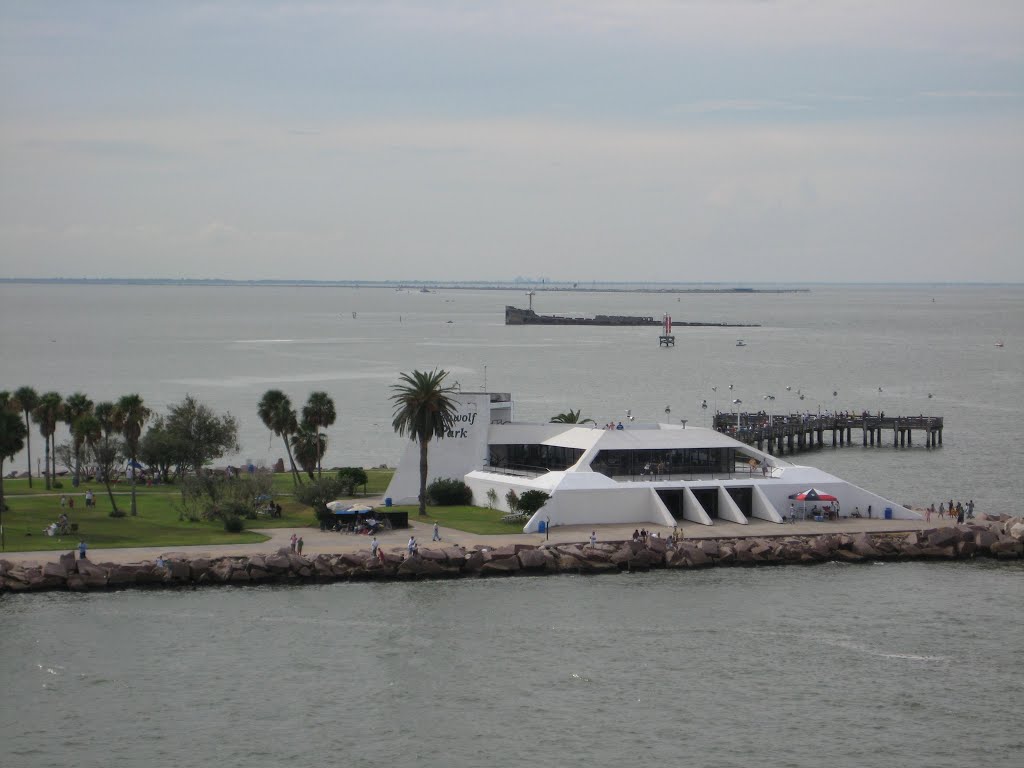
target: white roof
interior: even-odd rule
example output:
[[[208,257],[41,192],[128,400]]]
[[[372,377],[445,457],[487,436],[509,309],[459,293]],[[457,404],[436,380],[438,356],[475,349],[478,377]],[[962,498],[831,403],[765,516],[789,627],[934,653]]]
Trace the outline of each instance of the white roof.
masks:
[[[746,445],[724,434],[711,429],[696,427],[683,428],[667,424],[631,426],[613,430],[598,427],[576,426],[560,424],[495,424],[490,426],[489,444],[540,444],[587,450],[595,446],[602,450],[696,448],[723,448],[750,449]]]

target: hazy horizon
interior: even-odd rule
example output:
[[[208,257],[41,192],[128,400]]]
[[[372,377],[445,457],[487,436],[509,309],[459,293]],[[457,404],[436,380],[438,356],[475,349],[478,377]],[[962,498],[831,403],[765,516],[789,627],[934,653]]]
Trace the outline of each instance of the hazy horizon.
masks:
[[[504,280],[521,273],[563,282],[1010,282],[1024,282],[1024,216],[1024,4],[991,0],[968,4],[947,0],[838,0],[823,4],[754,0],[644,0],[515,0],[493,5],[456,0],[313,3],[285,0],[127,4],[106,0],[65,3],[0,1],[0,274],[11,277],[97,275],[135,278],[397,280],[400,274],[440,280]]]

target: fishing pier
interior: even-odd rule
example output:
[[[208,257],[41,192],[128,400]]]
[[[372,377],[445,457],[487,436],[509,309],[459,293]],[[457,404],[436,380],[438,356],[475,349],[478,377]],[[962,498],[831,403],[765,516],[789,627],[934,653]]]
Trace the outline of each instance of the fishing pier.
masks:
[[[940,416],[885,416],[880,414],[842,415],[767,415],[763,413],[739,413],[717,412],[712,423],[715,429],[773,455],[783,455],[823,448],[825,444],[825,432],[831,432],[832,447],[853,445],[853,431],[861,430],[861,442],[863,446],[883,446],[883,434],[892,431],[892,447],[913,446],[914,431],[923,432],[924,446],[931,448],[942,445],[944,419]]]

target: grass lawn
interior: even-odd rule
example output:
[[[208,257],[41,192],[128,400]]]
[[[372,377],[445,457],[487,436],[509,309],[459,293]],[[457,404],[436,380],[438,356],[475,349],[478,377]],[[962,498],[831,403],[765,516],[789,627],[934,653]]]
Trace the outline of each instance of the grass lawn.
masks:
[[[521,534],[523,523],[506,523],[501,520],[505,513],[500,511],[473,506],[427,507],[427,517],[419,517],[417,505],[392,507],[393,510],[408,511],[409,521],[424,522],[431,525],[436,521],[439,525],[471,533],[484,535],[495,534]]]
[[[231,543],[250,543],[266,540],[263,535],[247,531],[237,534],[227,533],[220,522],[191,522],[179,520],[180,491],[176,485],[136,486],[138,517],[110,518],[110,502],[103,484],[90,482],[73,489],[69,478],[61,478],[63,487],[46,491],[44,480],[36,477],[30,490],[27,479],[4,479],[4,497],[10,509],[2,515],[7,551],[32,550],[71,550],[82,536],[94,548],[207,545]],[[293,483],[289,472],[274,475],[273,486],[277,501],[282,507],[282,517],[245,520],[246,528],[293,528],[314,527],[316,523],[312,510],[292,499]],[[78,532],[72,536],[48,537],[43,534],[43,529],[58,518],[61,511],[59,500],[62,494],[74,499],[76,507],[66,509],[71,522],[79,524]],[[379,495],[386,489],[394,470],[368,470],[367,495]],[[113,487],[118,507],[126,512],[130,512],[130,485],[122,483]],[[90,487],[95,495],[96,508],[85,508],[84,492]]]

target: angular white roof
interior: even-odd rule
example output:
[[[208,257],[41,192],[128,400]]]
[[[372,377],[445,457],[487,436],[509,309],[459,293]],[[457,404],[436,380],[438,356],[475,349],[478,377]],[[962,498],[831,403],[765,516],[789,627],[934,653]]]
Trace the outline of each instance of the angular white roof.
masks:
[[[490,426],[488,440],[489,444],[539,444],[588,450],[596,446],[601,450],[654,449],[733,448],[750,450],[749,446],[713,429],[694,427],[683,428],[669,424],[646,425],[632,425],[619,430],[559,424],[495,424]]]

